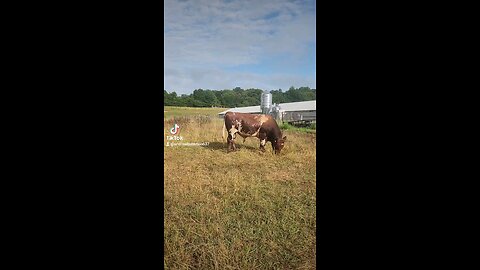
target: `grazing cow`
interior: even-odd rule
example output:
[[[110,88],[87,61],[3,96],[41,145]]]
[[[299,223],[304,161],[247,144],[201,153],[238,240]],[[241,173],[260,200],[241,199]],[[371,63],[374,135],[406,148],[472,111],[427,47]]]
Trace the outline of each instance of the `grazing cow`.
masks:
[[[265,152],[265,146],[267,141],[271,142],[273,151],[277,154],[280,154],[286,140],[286,136],[282,138],[282,133],[275,120],[270,115],[227,112],[224,117],[225,122],[224,127],[228,132],[227,140],[228,152],[237,150],[234,141],[236,134],[238,134],[243,137],[245,142],[246,137],[256,137],[260,139],[260,150]]]

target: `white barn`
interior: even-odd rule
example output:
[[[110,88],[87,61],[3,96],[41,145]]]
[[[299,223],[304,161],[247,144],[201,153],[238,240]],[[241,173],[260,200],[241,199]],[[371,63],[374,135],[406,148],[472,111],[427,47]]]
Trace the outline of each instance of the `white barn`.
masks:
[[[311,101],[294,102],[288,103],[283,103],[277,104],[272,107],[277,109],[273,114],[277,119],[283,122],[295,123],[296,122],[316,122],[316,99]],[[223,118],[226,112],[235,112],[255,114],[261,114],[262,112],[260,106],[251,106],[245,107],[232,108],[228,110],[222,112],[217,115]]]

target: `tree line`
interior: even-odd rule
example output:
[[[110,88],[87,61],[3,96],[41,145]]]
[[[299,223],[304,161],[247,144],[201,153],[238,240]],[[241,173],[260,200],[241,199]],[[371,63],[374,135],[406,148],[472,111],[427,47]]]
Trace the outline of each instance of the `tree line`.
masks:
[[[233,89],[217,90],[208,90],[198,89],[194,90],[192,94],[187,95],[185,94],[179,95],[174,91],[169,93],[164,89],[164,106],[195,107],[222,107],[231,108],[235,107],[256,106],[260,105],[260,98],[263,91],[262,89],[244,89],[237,87]],[[272,103],[283,103],[316,100],[316,89],[311,89],[308,87],[299,87],[301,88],[290,87],[290,89],[284,92],[281,89],[269,91],[272,95]]]

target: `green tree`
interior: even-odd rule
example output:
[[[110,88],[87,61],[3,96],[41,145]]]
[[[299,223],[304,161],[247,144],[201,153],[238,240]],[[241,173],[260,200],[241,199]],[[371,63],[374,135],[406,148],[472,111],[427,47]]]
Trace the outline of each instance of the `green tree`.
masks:
[[[277,90],[273,90],[269,92],[272,94],[272,103],[276,103],[277,104],[282,103],[286,103],[287,101],[285,94],[283,93],[281,89]]]
[[[214,92],[216,92],[211,90],[206,90],[205,96],[205,100],[207,104],[207,106],[220,106],[220,103],[217,97]]]
[[[226,89],[218,91],[214,90],[208,90],[198,89],[194,90],[192,94],[178,96],[176,92],[169,93],[164,89],[164,105],[169,106],[211,107],[212,106],[232,107],[255,106],[260,105],[260,98],[263,91],[262,89],[251,88],[245,90],[239,87],[232,89]],[[270,91],[273,103],[282,103],[304,101],[316,99],[316,89],[311,89],[308,87],[304,87],[296,88],[292,86],[288,91],[284,92],[280,89]]]
[[[234,91],[225,91],[222,95],[222,99],[221,99],[224,106],[227,107],[231,108],[236,106],[236,97],[233,92]]]

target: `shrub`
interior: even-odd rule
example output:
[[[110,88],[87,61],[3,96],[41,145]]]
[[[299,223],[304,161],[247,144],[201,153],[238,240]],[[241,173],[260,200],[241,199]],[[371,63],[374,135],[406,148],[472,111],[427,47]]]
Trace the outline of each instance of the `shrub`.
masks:
[[[281,123],[283,124],[279,125],[280,129],[285,130],[291,130],[293,127],[294,129],[294,127],[287,123]]]

